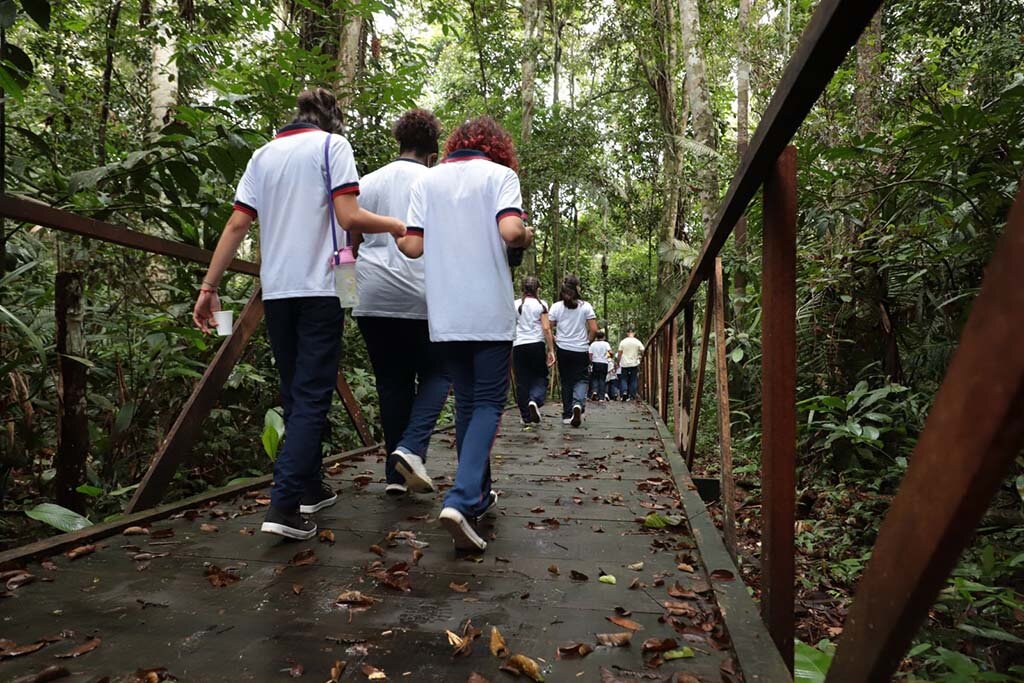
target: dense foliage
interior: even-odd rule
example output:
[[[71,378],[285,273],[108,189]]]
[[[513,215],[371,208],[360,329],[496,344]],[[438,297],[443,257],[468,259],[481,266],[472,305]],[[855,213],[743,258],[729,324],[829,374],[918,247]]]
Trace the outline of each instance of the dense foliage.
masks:
[[[402,1],[0,0],[0,24],[5,30],[0,85],[4,90],[4,179],[7,191],[156,235],[212,249],[229,212],[233,189],[252,151],[288,120],[295,95],[307,84],[329,84],[346,97],[348,132],[362,173],[387,162],[395,152],[387,131],[394,116],[410,105],[431,106],[450,128],[468,116],[486,112],[503,121],[519,144],[525,202],[539,233],[524,268],[540,275],[548,298],[564,273],[576,272],[614,340],[632,323],[646,336],[700,250],[707,210],[722,194],[737,163],[739,62],[748,62],[752,129],[816,4],[810,0],[753,0],[748,23],[740,19],[739,1],[533,0]],[[808,643],[833,638],[968,313],[1024,169],[1024,9],[1018,0],[911,0],[889,4],[834,80],[794,140],[799,149],[799,341],[801,637]],[[93,521],[118,513],[218,345],[191,328],[188,319],[201,267],[6,221],[0,236],[0,399],[4,432],[0,437],[0,545],[19,543],[42,530],[21,511],[52,498],[58,388],[54,309],[58,273],[81,274],[84,292],[83,336],[89,445],[82,511]],[[906,675],[940,681],[1010,680],[1020,675],[1024,605],[1024,464],[1020,460],[941,599],[905,668]],[[169,494],[176,497],[268,470],[277,397],[269,346],[258,331],[203,430],[203,438]],[[738,476],[751,506],[741,508],[748,578],[756,585],[760,362],[759,202],[754,202],[745,243],[729,242],[724,257],[730,288],[729,352]],[[346,372],[372,423],[375,416],[372,382],[361,339],[349,326],[345,347]],[[232,274],[223,300],[238,311],[254,288],[252,277]],[[337,406],[330,449],[355,445],[354,432]],[[713,418],[701,427],[701,454],[711,470],[717,446]],[[258,256],[258,234],[242,256]]]

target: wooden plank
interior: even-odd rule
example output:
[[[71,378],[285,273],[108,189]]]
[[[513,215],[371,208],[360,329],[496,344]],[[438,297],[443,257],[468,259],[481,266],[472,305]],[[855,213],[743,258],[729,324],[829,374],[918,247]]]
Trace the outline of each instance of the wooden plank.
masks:
[[[688,429],[690,418],[691,388],[691,379],[693,360],[693,326],[694,308],[691,301],[684,309],[683,313],[684,321],[683,344],[681,411],[682,415],[681,423],[676,434],[676,445],[680,453],[686,456],[687,443],[684,439],[688,433]]]
[[[133,513],[157,505],[166,491],[179,465],[186,458],[199,435],[202,422],[216,404],[221,389],[243,353],[250,338],[257,328],[263,316],[262,289],[257,287],[240,314],[231,335],[223,342],[214,358],[197,384],[162,444],[153,457],[147,471],[133,497],[126,508],[126,513]]]
[[[1024,290],[1020,285],[1020,273],[1024,260],[1024,188],[1022,184],[1004,232],[991,259],[956,350],[894,500],[882,524],[870,560],[860,582],[827,680],[831,683],[851,683],[887,680],[892,676],[999,487],[1024,444],[1024,350],[1019,336],[1024,326]]]
[[[788,667],[793,669],[794,627],[794,551],[796,411],[796,298],[795,281],[796,251],[796,148],[788,147],[778,160],[775,171],[765,184],[764,200],[762,316],[762,615]]]
[[[724,569],[732,573],[736,580],[725,581],[714,579],[710,582],[721,611],[723,620],[730,636],[734,653],[745,680],[749,683],[792,683],[792,678],[765,628],[745,583],[737,578],[742,576],[723,544],[722,539],[706,511],[706,503],[700,497],[681,454],[670,448],[664,448],[686,516],[702,562],[709,573],[717,569]],[[672,436],[667,427],[650,411],[658,426],[663,443]]]
[[[692,469],[695,455],[697,435],[700,414],[708,351],[710,329],[712,325],[713,304],[711,299],[710,282],[709,285],[708,299],[705,309],[705,313],[701,335],[701,348],[698,359],[697,377],[693,399],[693,405],[686,444],[687,469]]]
[[[726,348],[724,284],[722,261],[716,258],[714,278],[711,283],[714,293],[714,313],[716,360],[717,409],[719,422],[722,515],[722,527],[726,547],[734,563],[737,558],[737,549],[735,511],[735,489],[732,471],[731,426]]]
[[[27,199],[3,193],[0,197],[0,215],[18,221],[37,225],[150,253],[172,257],[205,265],[209,264],[213,255],[211,251],[194,246],[145,234],[120,226],[85,217]],[[227,268],[231,271],[259,276],[259,264],[235,258]]]
[[[344,376],[343,371],[339,368],[336,383],[336,390],[348,415],[364,446],[368,446],[372,444],[376,443],[372,436],[358,402],[354,396]]]
[[[695,265],[678,297],[654,329],[658,331],[695,296],[701,283],[711,275],[714,261],[738,220],[742,217],[762,184],[772,172],[776,160],[793,137],[847,55],[882,4],[882,0],[821,0],[812,16],[759,124],[711,226],[707,226],[707,237]]]
[[[111,521],[93,525],[77,531],[57,535],[23,546],[0,552],[0,571],[16,566],[33,559],[51,556],[69,549],[117,534],[131,526],[144,525],[182,511],[200,506],[213,501],[227,499],[248,491],[266,487],[271,483],[273,475],[269,474],[238,484],[212,489],[197,495],[168,504],[134,513],[123,515]],[[376,451],[380,444],[369,447],[364,447],[325,458],[325,465],[352,459]]]

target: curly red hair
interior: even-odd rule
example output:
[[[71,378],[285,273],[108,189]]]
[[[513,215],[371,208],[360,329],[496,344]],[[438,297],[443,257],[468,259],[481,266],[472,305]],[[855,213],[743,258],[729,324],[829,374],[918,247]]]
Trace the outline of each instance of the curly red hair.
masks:
[[[457,127],[447,139],[445,145],[445,156],[449,155],[457,150],[470,149],[482,151],[494,162],[518,171],[518,162],[513,141],[508,132],[490,116],[481,116],[469,120]]]

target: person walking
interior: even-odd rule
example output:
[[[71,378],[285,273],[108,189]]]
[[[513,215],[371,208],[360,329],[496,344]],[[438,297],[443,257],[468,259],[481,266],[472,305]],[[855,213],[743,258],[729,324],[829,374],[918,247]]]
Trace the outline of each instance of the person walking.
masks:
[[[638,372],[644,350],[644,345],[635,335],[635,329],[631,327],[627,331],[627,337],[620,341],[617,358],[619,364],[622,377],[621,381],[622,385],[623,401],[636,399],[638,390]]]
[[[522,201],[515,150],[509,134],[488,116],[472,119],[459,126],[446,141],[444,161],[413,184],[406,223],[412,226],[398,244],[403,253],[413,259],[423,255],[430,339],[441,347],[453,383],[456,406],[456,444],[458,463],[454,484],[446,493],[439,521],[451,535],[457,549],[483,551],[487,545],[474,528],[474,521],[497,504],[497,494],[491,490],[490,455],[508,392],[509,368],[517,318],[507,249],[529,247],[534,232],[522,222]]]
[[[564,279],[560,292],[561,300],[553,304],[548,317],[555,327],[555,340],[563,406],[563,424],[579,427],[585,410],[588,387],[588,370],[590,362],[589,345],[597,333],[596,313],[588,302],[581,300],[579,290],[579,279],[571,274]]]
[[[517,402],[523,425],[541,423],[540,408],[544,405],[548,385],[549,369],[555,362],[554,343],[549,319],[547,302],[538,298],[540,280],[532,275],[523,279],[521,298],[515,301],[517,315],[516,334],[513,346],[513,367],[516,380]]]
[[[387,495],[399,496],[410,490],[422,493],[434,492],[435,488],[425,466],[430,438],[449,394],[450,382],[440,348],[429,339],[423,261],[410,259],[400,252],[394,239],[378,234],[358,239],[358,257],[356,263],[358,302],[353,312],[365,342],[375,377],[380,406],[380,416],[387,456],[385,471]],[[391,132],[399,145],[399,156],[393,161],[360,179],[360,204],[378,214],[404,219],[408,212],[411,185],[436,163],[441,123],[433,113],[420,109],[413,109],[403,114],[394,124]]]
[[[606,388],[609,364],[612,358],[611,347],[605,339],[605,331],[597,331],[596,340],[591,343],[588,350],[591,364],[591,398],[600,401],[606,400]]]
[[[336,132],[341,129],[341,114],[333,94],[324,88],[301,92],[293,121],[253,154],[239,183],[232,212],[215,249],[193,310],[193,322],[207,333],[214,313],[221,309],[217,291],[220,280],[255,219],[260,223],[260,277],[267,330],[279,377],[286,432],[285,442],[275,461],[271,501],[261,531],[295,539],[309,539],[317,533],[316,523],[304,517],[335,503],[338,495],[322,480],[322,439],[336,381],[344,315],[336,292],[331,263],[335,252],[335,213],[339,223],[354,232],[387,233],[397,238],[406,233],[401,219],[380,216],[358,206],[359,180],[350,143]]]
[[[606,385],[607,391],[606,398],[613,401],[618,399],[619,393],[619,369],[614,357],[609,362],[609,366]]]

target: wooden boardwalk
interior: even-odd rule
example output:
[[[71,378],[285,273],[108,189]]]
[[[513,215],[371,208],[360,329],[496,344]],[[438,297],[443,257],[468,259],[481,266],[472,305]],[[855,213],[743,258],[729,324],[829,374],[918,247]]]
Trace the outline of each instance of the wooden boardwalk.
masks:
[[[311,681],[331,680],[332,664],[347,664],[339,680],[369,680],[378,669],[390,680],[466,682],[474,671],[491,681],[514,680],[489,649],[492,626],[500,630],[509,652],[535,659],[547,681],[658,680],[699,681],[779,680],[780,663],[739,581],[719,552],[706,564],[699,553],[707,540],[720,545],[676,455],[671,468],[657,423],[642,406],[594,405],[582,430],[562,426],[549,405],[543,427],[525,432],[514,413],[507,413],[494,453],[495,488],[502,493],[497,513],[482,525],[490,546],[482,557],[456,556],[448,537],[434,520],[441,503],[436,497],[384,498],[382,456],[365,456],[333,466],[330,475],[342,493],[339,503],[316,516],[335,541],[283,542],[258,532],[267,492],[257,491],[151,524],[148,535],[112,536],[95,541],[96,551],[73,560],[63,554],[25,566],[37,581],[14,589],[0,607],[0,681],[12,681],[56,665],[68,669],[67,681],[136,680],[135,671],[164,669],[181,681],[274,681],[301,674]],[[436,434],[428,465],[443,487],[451,481],[455,462],[451,435]],[[466,655],[454,655],[446,631],[464,634],[467,622],[483,633]],[[670,638],[684,657],[667,661],[648,645]],[[339,594],[354,590],[376,601],[367,606],[338,606]],[[597,634],[633,633],[627,647],[600,645]],[[653,510],[679,524],[651,530],[643,522]],[[594,649],[580,659],[557,648],[576,644]],[[38,651],[10,658],[11,650],[46,641]],[[615,577],[614,585],[598,581],[603,572]],[[93,647],[74,659],[60,656]],[[680,507],[679,482],[687,510]]]

